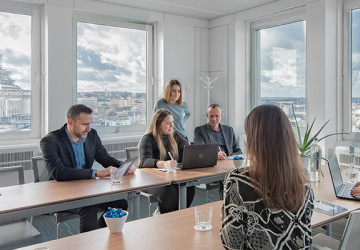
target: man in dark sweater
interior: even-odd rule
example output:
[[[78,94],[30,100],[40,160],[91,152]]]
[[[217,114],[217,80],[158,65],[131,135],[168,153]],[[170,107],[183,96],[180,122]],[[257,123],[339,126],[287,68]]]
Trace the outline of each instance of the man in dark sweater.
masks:
[[[110,169],[117,168],[121,165],[121,162],[110,156],[102,144],[96,130],[91,129],[90,125],[93,120],[93,112],[91,108],[81,104],[71,106],[67,113],[67,122],[63,127],[58,130],[51,132],[40,140],[40,145],[48,171],[49,171],[50,179],[54,179],[58,181],[67,181],[74,180],[89,179],[97,177],[102,178],[110,175]],[[98,208],[107,209],[107,207],[114,207],[126,210],[128,206],[126,199],[107,203],[89,206],[71,210],[71,212],[80,214],[80,232],[84,232],[96,229],[100,227],[104,227],[105,223],[102,217],[97,221],[97,214]],[[100,163],[105,168],[98,171],[92,168],[94,160]],[[129,169],[128,174],[134,173],[135,168],[134,166]]]

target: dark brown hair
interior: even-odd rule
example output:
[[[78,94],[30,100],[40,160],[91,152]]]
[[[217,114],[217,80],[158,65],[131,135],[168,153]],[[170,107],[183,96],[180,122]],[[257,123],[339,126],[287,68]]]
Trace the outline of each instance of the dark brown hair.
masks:
[[[245,129],[247,140],[247,158],[250,162],[249,173],[251,178],[255,181],[255,185],[266,207],[270,208],[283,209],[293,212],[297,211],[303,203],[305,192],[305,185],[307,181],[307,177],[300,161],[297,142],[289,120],[285,113],[277,106],[272,105],[260,105],[252,110],[245,120]]]

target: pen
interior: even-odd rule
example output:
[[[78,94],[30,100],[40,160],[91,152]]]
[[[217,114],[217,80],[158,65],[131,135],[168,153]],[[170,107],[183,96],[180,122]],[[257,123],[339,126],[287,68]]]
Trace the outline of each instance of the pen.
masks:
[[[170,157],[173,162],[174,160],[170,152],[168,152],[168,154]]]
[[[221,148],[220,147],[219,145],[218,147],[219,151],[222,152]]]

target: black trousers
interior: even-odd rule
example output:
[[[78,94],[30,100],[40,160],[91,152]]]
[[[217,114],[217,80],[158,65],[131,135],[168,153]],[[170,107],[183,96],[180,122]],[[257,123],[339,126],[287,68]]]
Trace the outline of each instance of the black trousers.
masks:
[[[128,206],[127,200],[123,199],[119,200],[100,204],[89,206],[84,207],[76,209],[68,210],[67,212],[69,211],[73,213],[76,213],[80,215],[80,233],[81,233],[93,230],[107,226],[104,220],[102,214],[99,219],[97,214],[100,209],[105,213],[107,211],[108,207],[115,208],[120,208],[124,210],[127,210]]]
[[[159,202],[159,209],[161,214],[178,210],[178,198],[179,194],[178,187],[177,185],[168,185],[168,186],[156,188],[151,188],[144,191],[147,192],[153,195]],[[195,195],[195,187],[188,187],[187,190],[187,207],[190,207],[191,204]]]

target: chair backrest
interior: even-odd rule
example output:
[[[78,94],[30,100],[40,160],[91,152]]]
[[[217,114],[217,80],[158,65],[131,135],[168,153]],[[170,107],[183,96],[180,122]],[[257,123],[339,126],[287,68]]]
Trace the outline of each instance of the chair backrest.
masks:
[[[125,148],[126,158],[127,159],[135,158],[138,157],[138,147],[128,147],[130,148]]]
[[[0,167],[0,187],[4,187],[9,186],[23,184],[25,183],[24,174],[24,170],[22,166],[12,166],[8,167]]]
[[[343,236],[340,244],[339,249],[344,250],[346,250],[359,249],[360,243],[360,237],[359,239],[360,231],[360,211],[353,211],[350,215],[344,230]]]
[[[35,182],[49,181],[49,173],[46,167],[45,162],[43,156],[35,156],[37,157],[32,157],[32,159],[33,169]]]

